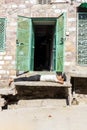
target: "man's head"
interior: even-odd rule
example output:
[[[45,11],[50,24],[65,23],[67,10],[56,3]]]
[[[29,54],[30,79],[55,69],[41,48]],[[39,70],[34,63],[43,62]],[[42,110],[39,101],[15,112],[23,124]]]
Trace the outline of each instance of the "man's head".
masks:
[[[65,73],[60,72],[56,72],[57,76],[61,77],[59,78],[62,79],[64,80],[62,81],[66,81],[66,78],[67,80]]]
[[[66,75],[65,73],[62,73],[62,77],[64,80],[65,82],[67,80]]]

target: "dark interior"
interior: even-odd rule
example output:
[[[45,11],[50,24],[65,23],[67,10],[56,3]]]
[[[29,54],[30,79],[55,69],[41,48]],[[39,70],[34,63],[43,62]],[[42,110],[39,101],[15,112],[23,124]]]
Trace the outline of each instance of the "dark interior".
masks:
[[[52,57],[51,59],[52,55],[53,39],[54,25],[34,25],[35,39],[35,45],[34,60],[34,71],[41,71],[45,70],[49,71],[51,66],[51,64],[52,60],[51,62]]]
[[[83,4],[82,4],[78,7],[77,8],[77,12],[87,12],[87,4],[86,6],[84,2]]]
[[[77,8],[77,12],[87,12],[87,8],[83,8],[79,7]]]

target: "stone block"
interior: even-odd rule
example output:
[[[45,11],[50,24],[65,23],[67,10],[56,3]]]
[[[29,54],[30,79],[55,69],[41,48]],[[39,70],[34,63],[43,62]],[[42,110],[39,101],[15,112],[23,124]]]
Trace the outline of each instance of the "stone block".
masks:
[[[6,70],[0,70],[0,74],[6,74]]]
[[[2,66],[0,66],[0,69],[2,69]]]
[[[5,55],[4,60],[12,60],[12,56],[6,56]]]
[[[23,9],[27,7],[23,4],[21,4],[20,3],[19,8]]]
[[[4,59],[3,58],[3,56],[0,56],[0,60]]]
[[[6,52],[0,52],[0,54],[1,56],[6,55]]]
[[[0,61],[0,65],[4,65],[4,61]]]
[[[16,74],[16,70],[11,70],[10,73],[10,75],[15,75]]]
[[[70,27],[69,30],[71,32],[76,31],[76,28],[74,27]]]
[[[11,64],[14,65],[16,64],[16,61],[12,61]]]
[[[0,98],[0,107],[4,106],[6,102],[4,98]]]
[[[76,18],[68,18],[68,22],[75,22],[76,20]]]
[[[17,6],[18,5],[14,4],[10,7],[15,8],[17,8]]]

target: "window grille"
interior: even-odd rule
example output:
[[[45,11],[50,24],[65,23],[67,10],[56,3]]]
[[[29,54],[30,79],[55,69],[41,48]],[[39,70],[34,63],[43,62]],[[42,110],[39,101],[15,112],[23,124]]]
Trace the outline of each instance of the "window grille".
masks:
[[[38,3],[41,4],[50,4],[51,0],[38,0]]]
[[[5,18],[0,18],[0,51],[3,51],[5,48],[5,20],[6,22]]]
[[[78,13],[78,64],[83,65],[87,65],[87,13]]]

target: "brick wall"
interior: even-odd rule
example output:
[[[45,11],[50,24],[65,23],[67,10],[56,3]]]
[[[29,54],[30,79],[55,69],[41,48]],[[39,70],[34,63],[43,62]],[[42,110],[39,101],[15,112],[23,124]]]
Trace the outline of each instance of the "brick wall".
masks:
[[[77,8],[80,4],[80,0],[71,4],[71,1],[69,0],[66,3],[66,1],[63,3],[54,2],[53,4],[45,5],[36,4],[35,0],[34,1],[30,0],[16,0],[18,1],[12,0],[3,0],[0,9],[0,17],[4,17],[7,19],[6,34],[6,49],[4,52],[0,52],[0,79],[3,80],[8,80],[10,76],[11,77],[15,77],[16,73],[15,69],[16,65],[15,59],[16,53],[16,39],[17,21],[17,16],[20,15],[28,17],[58,17],[61,13],[65,12],[67,13],[66,24],[66,33],[65,50],[65,60],[64,64],[65,68],[64,69],[69,72],[73,67],[74,66],[76,66],[76,6]],[[86,69],[87,71],[87,68],[85,68]],[[78,65],[77,67],[79,67]]]

